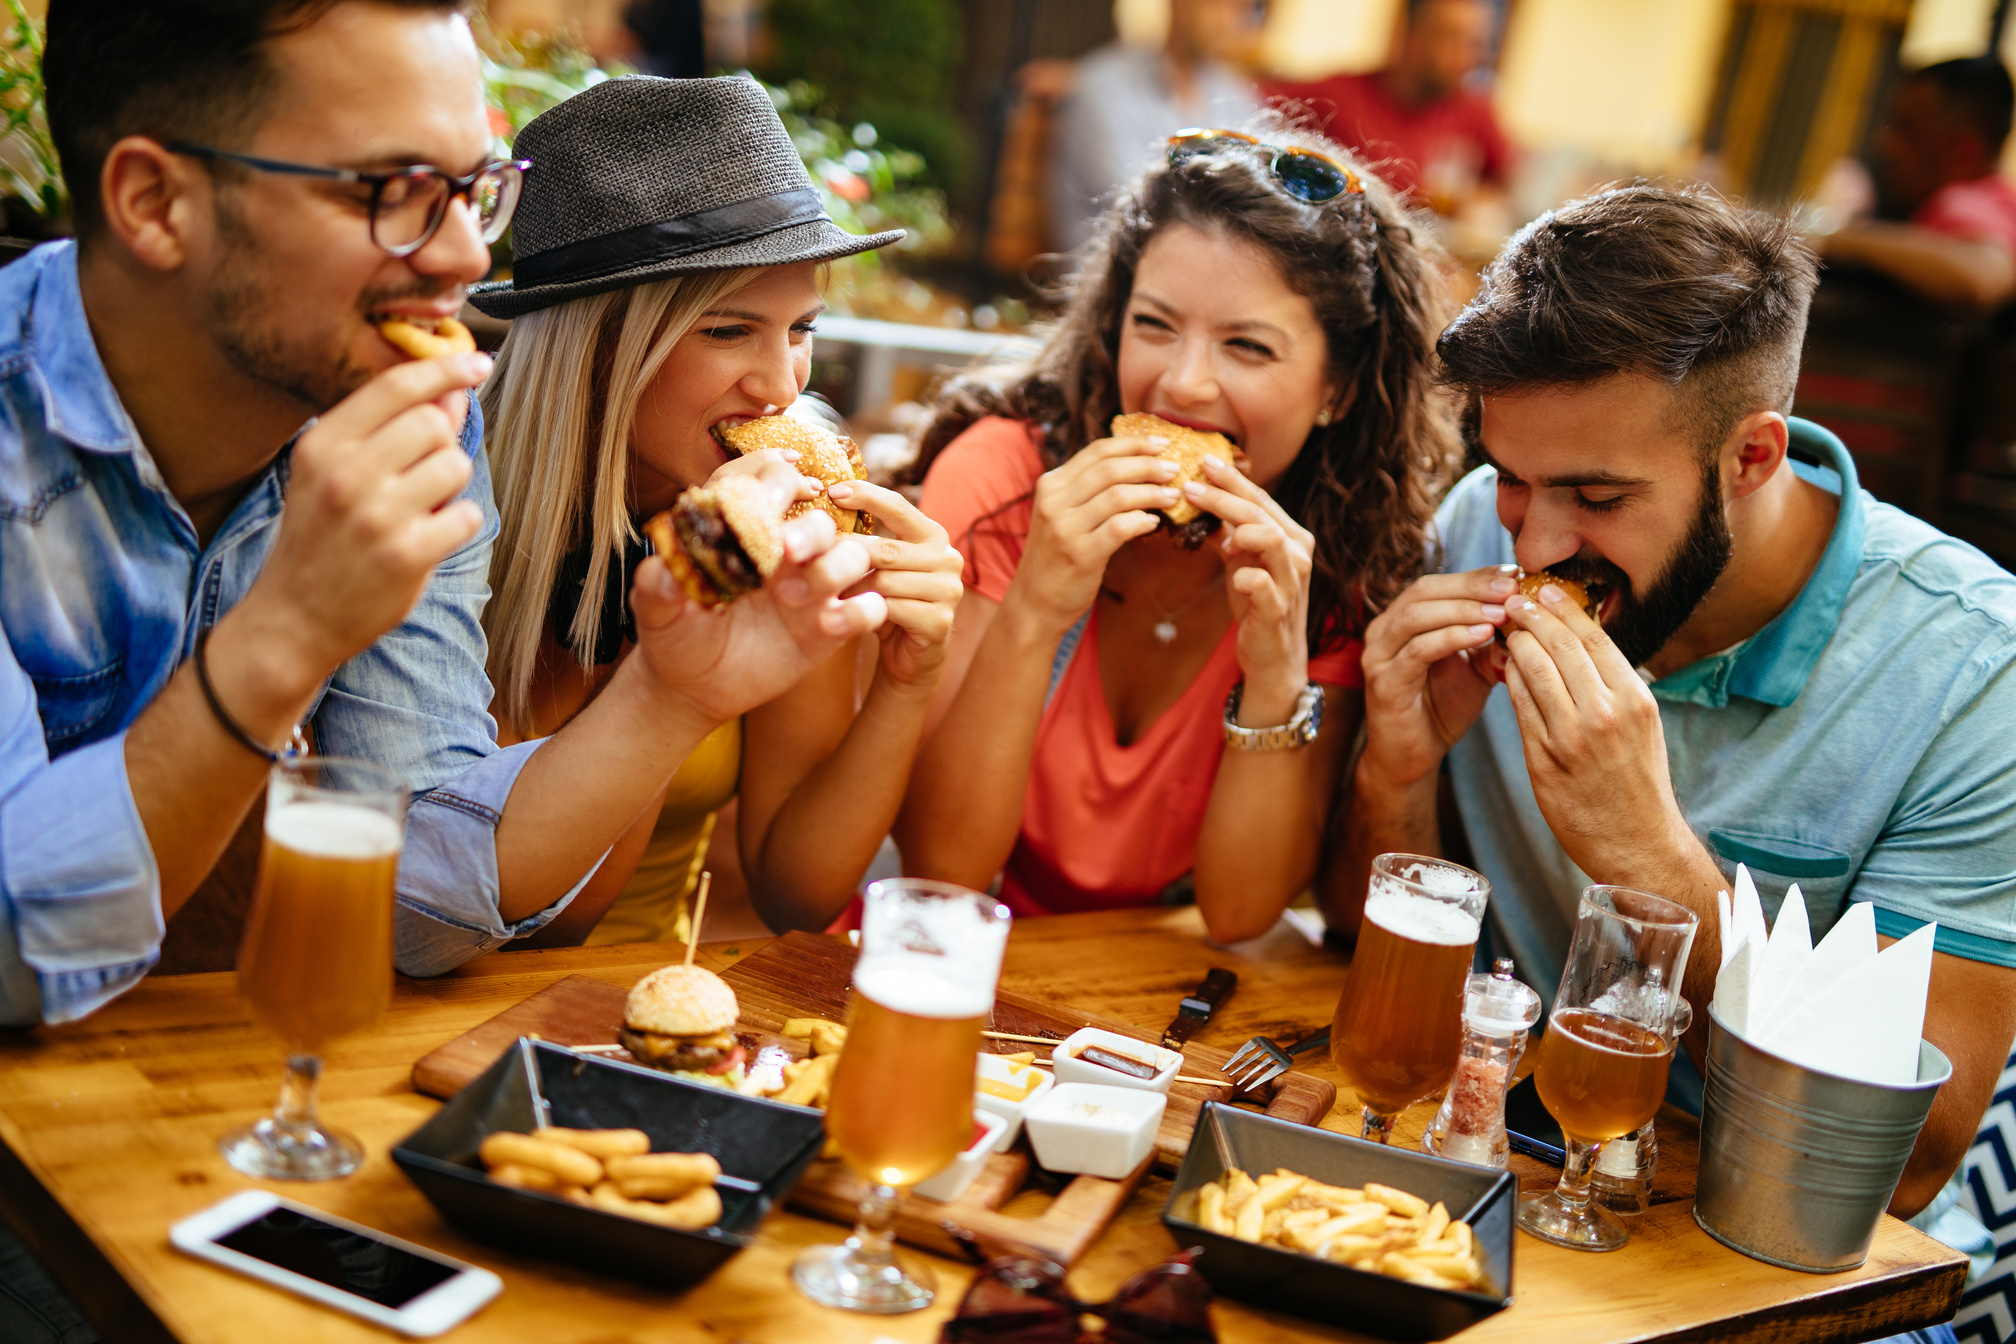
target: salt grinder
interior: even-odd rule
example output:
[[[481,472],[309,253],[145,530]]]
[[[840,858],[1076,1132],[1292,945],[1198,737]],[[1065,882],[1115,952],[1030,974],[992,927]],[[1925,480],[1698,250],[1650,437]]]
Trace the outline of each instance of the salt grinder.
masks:
[[[1444,1157],[1502,1169],[1507,1165],[1508,1144],[1505,1122],[1505,1102],[1514,1069],[1526,1045],[1530,1028],[1540,1015],[1540,995],[1513,976],[1514,961],[1500,957],[1491,974],[1471,975],[1466,984],[1463,1018],[1464,1036],[1460,1057],[1441,1106],[1422,1139],[1424,1150]]]

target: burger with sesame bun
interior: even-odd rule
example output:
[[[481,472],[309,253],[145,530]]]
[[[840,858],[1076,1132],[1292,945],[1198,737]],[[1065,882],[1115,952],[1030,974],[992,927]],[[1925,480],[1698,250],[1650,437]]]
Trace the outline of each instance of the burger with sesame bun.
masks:
[[[674,964],[650,973],[635,985],[628,996],[618,1042],[640,1063],[696,1080],[732,1089],[740,1084],[745,1073],[742,1049],[733,1034],[740,1007],[732,989],[715,974],[701,967]]]

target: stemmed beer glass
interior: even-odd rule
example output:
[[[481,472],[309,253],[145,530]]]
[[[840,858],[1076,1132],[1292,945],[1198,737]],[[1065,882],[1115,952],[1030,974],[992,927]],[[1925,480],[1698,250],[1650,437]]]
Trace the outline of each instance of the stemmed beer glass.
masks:
[[[1613,1214],[1592,1202],[1589,1183],[1603,1143],[1636,1131],[1653,1118],[1663,1097],[1674,1049],[1691,1022],[1691,1008],[1679,991],[1699,921],[1691,911],[1663,898],[1616,886],[1594,885],[1583,892],[1571,951],[1536,1059],[1536,1085],[1541,1100],[1563,1129],[1568,1152],[1556,1190],[1521,1200],[1516,1225],[1540,1239],[1575,1249],[1603,1251],[1618,1249],[1628,1241],[1627,1227]]]
[[[363,1161],[363,1146],[355,1137],[320,1124],[316,1098],[322,1051],[333,1040],[368,1026],[384,1012],[391,998],[394,891],[409,790],[397,776],[369,762],[313,756],[284,758],[269,776],[260,871],[237,962],[238,987],[256,1022],[281,1040],[287,1067],[276,1113],[224,1136],[219,1146],[228,1163],[247,1174],[272,1179],[323,1180],[349,1175]]]
[[[1490,886],[1481,874],[1438,858],[1396,853],[1374,858],[1362,926],[1332,1025],[1331,1057],[1363,1104],[1363,1137],[1387,1143],[1396,1114],[1440,1089],[1454,1072],[1461,1049],[1463,999]]]
[[[1010,921],[1009,909],[992,898],[949,883],[907,878],[874,882],[866,892],[846,1042],[832,1084],[825,1128],[848,1166],[868,1183],[853,1235],[840,1245],[815,1247],[800,1255],[792,1278],[806,1295],[823,1305],[884,1315],[920,1309],[933,1301],[935,1284],[928,1267],[896,1260],[892,1227],[904,1190],[947,1166],[972,1140],[975,1078],[982,1029],[991,1011]]]

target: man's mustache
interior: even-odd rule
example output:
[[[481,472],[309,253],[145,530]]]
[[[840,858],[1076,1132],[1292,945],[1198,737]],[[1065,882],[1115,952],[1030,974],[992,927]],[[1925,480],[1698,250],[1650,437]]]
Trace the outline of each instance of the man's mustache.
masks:
[[[1627,601],[1632,595],[1632,586],[1628,575],[1613,563],[1599,556],[1578,555],[1546,567],[1548,572],[1560,578],[1573,580],[1590,589],[1600,588],[1606,592],[1617,592]]]

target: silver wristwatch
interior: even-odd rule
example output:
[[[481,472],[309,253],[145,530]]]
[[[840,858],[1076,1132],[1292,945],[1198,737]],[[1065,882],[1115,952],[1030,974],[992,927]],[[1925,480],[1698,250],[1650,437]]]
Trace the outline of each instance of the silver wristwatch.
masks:
[[[1242,683],[1234,687],[1225,704],[1223,730],[1225,742],[1236,749],[1255,752],[1293,749],[1308,745],[1316,739],[1320,728],[1325,699],[1323,688],[1313,683],[1307,684],[1298,696],[1295,712],[1287,724],[1263,729],[1251,729],[1240,726],[1236,721],[1244,688]]]

